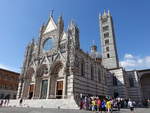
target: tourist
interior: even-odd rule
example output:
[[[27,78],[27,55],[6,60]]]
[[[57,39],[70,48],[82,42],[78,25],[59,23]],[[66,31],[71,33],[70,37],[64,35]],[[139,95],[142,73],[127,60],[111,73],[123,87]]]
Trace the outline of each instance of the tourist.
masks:
[[[3,105],[3,98],[0,102],[0,107],[4,106]]]
[[[104,111],[106,113],[106,102],[103,98],[103,100],[101,104],[102,111]]]
[[[106,103],[107,113],[110,113],[112,106],[111,105],[111,101],[109,99]]]
[[[124,102],[124,108],[127,108],[127,103],[125,99]]]
[[[90,96],[88,99],[88,110],[91,110],[92,108],[92,106],[91,101],[92,101]]]
[[[96,103],[95,99],[93,97],[92,99],[92,111],[93,111],[97,110],[95,109]]]
[[[117,99],[117,103],[118,111],[120,111],[121,104],[120,99]]]
[[[80,102],[80,110],[84,109],[83,108],[83,99],[81,97]]]
[[[10,105],[9,104],[10,97],[8,97],[7,100],[7,105],[6,106]]]
[[[97,107],[97,111],[101,112],[100,111],[102,112],[101,109],[101,101],[98,97],[97,99],[97,103],[96,101]]]
[[[20,106],[22,106],[23,100],[21,97],[19,102]]]
[[[5,99],[4,102],[4,106],[8,105],[7,104],[7,99]]]
[[[134,113],[134,108],[133,103],[129,98],[128,105],[129,109],[130,108],[131,113]]]
[[[117,100],[115,99],[113,102],[112,109],[117,110],[118,110]]]
[[[150,100],[148,98],[147,103],[148,101],[148,107],[150,107]]]

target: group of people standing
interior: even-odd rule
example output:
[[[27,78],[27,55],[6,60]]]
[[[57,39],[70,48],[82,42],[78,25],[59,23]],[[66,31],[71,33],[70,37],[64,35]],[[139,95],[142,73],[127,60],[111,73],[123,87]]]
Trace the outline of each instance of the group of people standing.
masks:
[[[4,107],[8,106],[9,102],[9,99],[1,99],[0,102],[0,107]]]
[[[112,100],[110,99],[101,99],[98,97],[86,97],[86,96],[80,99],[80,109],[82,109],[94,111],[101,111],[102,113],[102,111],[106,112],[107,111],[109,113],[112,111]]]
[[[80,99],[80,109],[84,109],[87,110],[100,112],[102,113],[104,111],[106,113],[106,112],[109,113],[113,112],[113,110],[118,110],[119,112],[120,108],[122,108],[129,107],[131,111],[134,111],[134,103],[130,100],[124,100],[119,98],[113,99],[104,98],[94,97],[95,96],[91,97],[85,97],[87,96],[83,97]]]

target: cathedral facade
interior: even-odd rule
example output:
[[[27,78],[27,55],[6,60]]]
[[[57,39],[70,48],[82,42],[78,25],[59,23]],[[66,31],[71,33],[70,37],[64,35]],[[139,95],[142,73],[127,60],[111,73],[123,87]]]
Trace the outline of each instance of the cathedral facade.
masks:
[[[99,95],[103,96],[107,95],[107,90],[106,79],[107,71],[101,63],[101,58],[97,51],[97,47],[92,45],[91,49],[91,53],[89,55],[80,49],[79,34],[79,29],[72,20],[69,25],[67,30],[65,33],[64,27],[64,23],[62,17],[59,17],[57,24],[51,15],[47,24],[41,27],[39,39],[37,43],[33,40],[27,47],[25,55],[25,59],[24,63],[18,91],[18,97],[22,97],[28,99],[34,98],[35,99],[39,99],[62,98],[70,98],[72,97],[79,98],[80,95]]]
[[[21,73],[17,97],[27,99],[64,99],[73,98],[77,100],[82,96],[107,96],[114,97],[131,98],[135,100],[140,100],[143,98],[142,95],[141,86],[139,80],[139,75],[143,72],[138,70],[131,71],[127,71],[121,67],[119,65],[114,29],[112,17],[109,11],[99,16],[99,24],[100,28],[101,40],[102,55],[98,52],[96,45],[92,45],[90,53],[85,53],[80,47],[80,40],[79,42],[80,34],[79,29],[77,25],[72,21],[70,23],[67,30],[64,30],[64,22],[62,16],[59,17],[57,22],[54,21],[53,16],[50,16],[48,22],[40,28],[39,36],[37,41],[32,40],[28,45],[26,49],[22,72]]]

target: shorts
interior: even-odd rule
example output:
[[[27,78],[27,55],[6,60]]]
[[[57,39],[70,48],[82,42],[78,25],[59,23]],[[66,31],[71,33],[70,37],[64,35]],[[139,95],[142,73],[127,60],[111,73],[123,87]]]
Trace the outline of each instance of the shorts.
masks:
[[[103,109],[102,107],[102,111],[106,111],[106,110],[105,106]]]
[[[134,109],[134,107],[130,107],[130,110],[133,111]]]

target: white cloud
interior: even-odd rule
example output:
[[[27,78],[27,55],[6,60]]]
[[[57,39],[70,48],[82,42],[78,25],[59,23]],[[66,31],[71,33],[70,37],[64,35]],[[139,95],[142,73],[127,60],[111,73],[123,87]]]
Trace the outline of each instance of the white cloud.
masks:
[[[120,65],[128,70],[137,69],[143,69],[150,68],[150,56],[141,57],[132,55],[133,54],[126,54],[125,53],[124,58],[121,62],[120,60]]]
[[[125,54],[124,58],[129,59],[130,59],[134,58],[132,54]]]
[[[20,69],[17,69],[3,64],[0,64],[0,68],[12,71],[16,72],[20,72]]]

